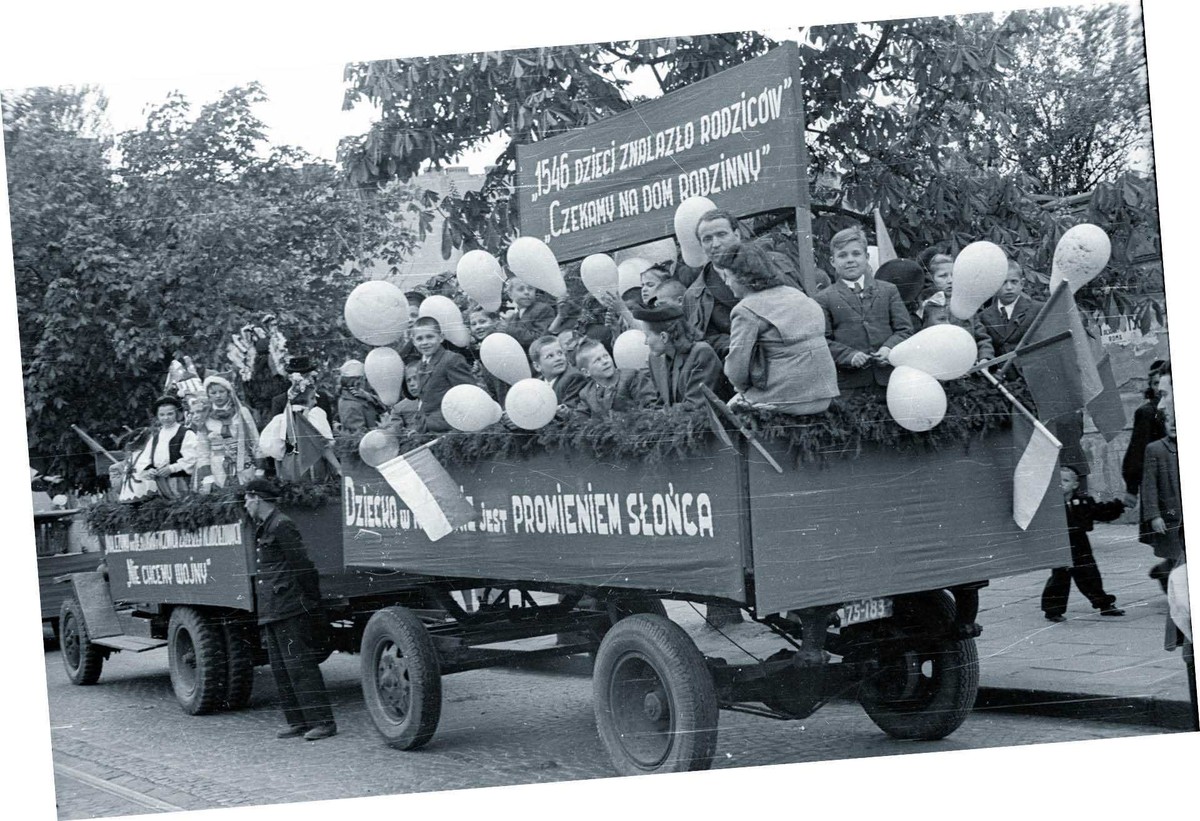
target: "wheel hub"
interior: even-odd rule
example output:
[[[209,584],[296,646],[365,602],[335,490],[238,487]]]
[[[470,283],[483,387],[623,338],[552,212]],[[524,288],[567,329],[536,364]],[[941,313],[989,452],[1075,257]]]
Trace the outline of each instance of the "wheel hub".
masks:
[[[656,690],[646,694],[643,704],[643,713],[647,720],[655,722],[661,721],[664,717],[666,713],[665,694],[660,690]]]
[[[412,683],[407,660],[401,655],[395,645],[389,645],[381,651],[376,668],[376,681],[383,707],[396,721],[403,721],[409,710],[412,692]]]

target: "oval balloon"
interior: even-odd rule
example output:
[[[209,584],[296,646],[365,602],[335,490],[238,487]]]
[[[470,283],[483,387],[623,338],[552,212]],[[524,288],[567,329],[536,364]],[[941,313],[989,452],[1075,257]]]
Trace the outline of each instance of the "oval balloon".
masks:
[[[502,332],[493,332],[483,339],[480,345],[480,359],[486,369],[496,377],[511,385],[521,380],[530,378],[532,374],[528,357],[524,349],[514,337]]]
[[[1066,279],[1073,294],[1103,271],[1111,255],[1111,243],[1107,234],[1096,225],[1084,223],[1068,229],[1059,240],[1054,252],[1050,285],[1052,294],[1060,282]]]
[[[557,398],[552,387],[546,381],[536,378],[531,378],[518,381],[509,389],[505,401],[505,410],[512,423],[525,430],[538,430],[553,421],[558,405]]]
[[[381,430],[373,430],[366,433],[359,442],[359,454],[364,463],[376,468],[381,464],[397,457],[400,451],[399,439],[394,434]]]
[[[918,369],[941,381],[960,378],[972,367],[978,358],[977,344],[971,333],[960,326],[951,324],[940,324],[926,328],[897,344],[890,352],[889,361],[893,366],[906,366]]]
[[[606,293],[610,293],[618,289],[618,267],[611,257],[605,254],[594,254],[587,257],[582,261],[580,271],[582,280],[589,293],[599,299]]]
[[[927,431],[939,424],[945,416],[947,405],[946,395],[939,381],[927,373],[908,366],[899,366],[892,371],[887,388],[887,403],[889,411],[896,422],[910,431],[919,432]]]
[[[519,237],[509,246],[506,256],[508,266],[516,276],[525,282],[556,297],[565,296],[567,292],[565,283],[557,260],[550,248],[542,241],[532,237]]]
[[[1008,259],[1004,251],[996,244],[986,241],[980,241],[966,245],[955,260],[953,268],[953,284],[951,292],[950,309],[953,316],[960,319],[969,319],[987,299],[991,298],[1001,287],[1007,275]]]
[[[697,225],[701,216],[709,211],[716,209],[716,205],[706,197],[694,196],[685,200],[677,207],[674,218],[674,232],[681,251],[681,255],[685,264],[694,268],[703,266],[708,260],[706,255],[696,234]]]
[[[618,294],[622,295],[631,288],[641,288],[641,283],[640,275],[646,270],[651,267],[652,263],[642,258],[629,258],[618,265]]]
[[[439,323],[443,336],[453,344],[460,347],[467,347],[470,342],[470,332],[457,305],[447,297],[439,295],[427,296],[421,303],[418,312],[419,317],[432,317]]]
[[[388,347],[376,347],[368,353],[364,361],[364,371],[369,383],[384,404],[390,406],[395,404],[399,401],[404,380],[405,369],[403,360],[395,349]]]
[[[388,281],[374,280],[357,285],[346,300],[344,315],[348,328],[355,337],[366,344],[374,346],[390,345],[401,338],[407,326],[409,316],[407,301],[402,290]]]
[[[642,330],[634,328],[626,331],[618,336],[613,345],[613,357],[614,363],[618,369],[633,370],[647,369],[650,352],[645,334]]]
[[[482,250],[473,250],[464,254],[457,264],[456,271],[457,282],[462,291],[487,311],[494,312],[500,309],[503,288],[506,278],[498,260],[491,254]]]
[[[478,386],[470,384],[460,384],[449,389],[442,398],[441,411],[447,423],[457,430],[465,432],[476,432],[498,422],[502,415],[502,408],[491,396]]]

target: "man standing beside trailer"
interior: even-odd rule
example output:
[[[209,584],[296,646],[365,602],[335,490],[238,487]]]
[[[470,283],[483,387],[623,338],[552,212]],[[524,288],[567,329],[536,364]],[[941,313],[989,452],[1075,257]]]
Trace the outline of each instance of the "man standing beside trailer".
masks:
[[[320,609],[319,579],[317,569],[308,557],[295,523],[277,508],[278,490],[270,481],[255,478],[245,486],[245,510],[256,523],[256,590],[259,622],[288,726],[277,733],[278,738],[303,737],[308,740],[317,740],[336,735],[337,729],[319,666],[320,646],[314,633],[313,615]]]

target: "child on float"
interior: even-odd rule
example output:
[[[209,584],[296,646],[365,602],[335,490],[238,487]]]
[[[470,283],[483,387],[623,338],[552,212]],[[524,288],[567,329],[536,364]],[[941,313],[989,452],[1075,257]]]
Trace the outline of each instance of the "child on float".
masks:
[[[513,276],[508,282],[507,288],[514,307],[503,320],[499,329],[513,337],[527,350],[536,339],[546,335],[557,314],[555,308],[537,299],[537,290],[531,285]]]
[[[964,320],[956,317],[950,311],[950,301],[953,284],[953,274],[954,262],[950,255],[938,254],[931,257],[929,264],[931,288],[919,305],[917,313],[921,320],[920,330],[942,324],[954,324],[970,332],[975,341],[977,348],[977,362],[985,361],[994,357],[994,347],[991,337],[977,315]]]
[[[174,499],[190,490],[190,479],[197,461],[197,441],[195,433],[182,425],[183,405],[179,398],[170,395],[158,398],[153,405],[157,425],[145,446],[134,462],[134,478],[141,482],[149,483],[161,495]]]
[[[530,347],[529,353],[532,369],[536,375],[548,383],[554,390],[558,405],[558,417],[563,418],[569,414],[578,401],[580,392],[587,383],[587,378],[575,368],[570,365],[556,336],[546,335],[536,340]]]
[[[580,370],[588,379],[587,384],[581,389],[577,408],[580,413],[595,418],[602,418],[614,412],[623,413],[655,407],[660,404],[655,390],[645,370],[618,369],[608,349],[596,339],[585,339],[580,343],[577,355],[577,363]]]
[[[475,376],[463,355],[447,349],[443,344],[444,339],[440,325],[434,317],[419,317],[412,327],[412,342],[419,359],[414,362],[416,366],[415,378],[418,384],[415,395],[408,392],[408,375],[406,370],[405,390],[407,398],[416,399],[418,403],[413,419],[413,429],[418,432],[446,432],[453,430],[440,411],[442,400],[451,387],[463,384],[476,384]]]
[[[1092,530],[1096,521],[1109,522],[1119,518],[1125,507],[1123,501],[1118,499],[1100,503],[1080,490],[1079,474],[1072,468],[1063,464],[1060,468],[1060,484],[1064,497],[1073,566],[1054,568],[1043,590],[1041,605],[1046,619],[1053,622],[1064,622],[1072,579],[1078,589],[1103,616],[1123,617],[1124,611],[1116,606],[1116,597],[1106,592],[1095,560],[1087,533]]]

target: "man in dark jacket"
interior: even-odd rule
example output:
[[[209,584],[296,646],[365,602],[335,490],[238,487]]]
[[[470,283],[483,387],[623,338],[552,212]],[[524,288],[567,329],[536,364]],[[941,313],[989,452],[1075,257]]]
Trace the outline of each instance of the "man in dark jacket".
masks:
[[[308,557],[295,523],[277,509],[278,489],[266,479],[253,479],[245,485],[245,510],[256,524],[256,570],[255,585],[258,619],[288,726],[276,734],[280,738],[303,737],[308,740],[317,740],[336,735],[337,729],[318,663],[321,653],[320,643],[314,634],[315,618],[320,610],[319,578],[315,566]]]

